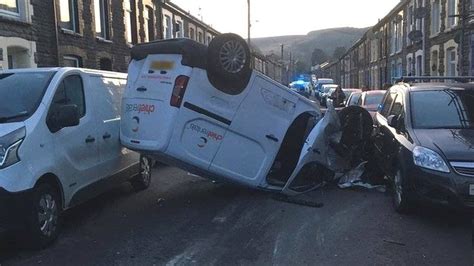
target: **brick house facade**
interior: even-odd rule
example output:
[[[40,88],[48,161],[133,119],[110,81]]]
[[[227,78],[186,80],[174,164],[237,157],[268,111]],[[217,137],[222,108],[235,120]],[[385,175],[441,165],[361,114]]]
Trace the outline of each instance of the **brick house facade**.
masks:
[[[328,65],[323,72],[328,75],[334,74],[338,76],[329,76],[336,80],[344,87],[350,87],[366,89],[374,89],[385,88],[399,77],[404,76],[454,76],[474,74],[474,20],[472,16],[474,5],[474,0],[401,0],[394,9],[375,25],[338,60]]]

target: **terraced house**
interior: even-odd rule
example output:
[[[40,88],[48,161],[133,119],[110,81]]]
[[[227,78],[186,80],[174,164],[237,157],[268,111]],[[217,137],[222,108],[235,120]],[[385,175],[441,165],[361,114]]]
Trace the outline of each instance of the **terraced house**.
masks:
[[[470,75],[474,74],[474,0],[402,0],[395,8],[368,31],[347,52],[344,56],[328,65],[324,69],[325,74],[336,80],[344,87],[350,87],[366,89],[376,89],[383,88],[392,83],[399,76],[419,76],[423,75],[438,76],[449,76]]]
[[[126,72],[129,59],[129,50],[135,44],[160,39],[188,37],[207,45],[218,32],[208,25],[172,3],[164,0],[125,0],[121,1],[111,0],[0,0],[0,69],[58,66],[69,66]]]

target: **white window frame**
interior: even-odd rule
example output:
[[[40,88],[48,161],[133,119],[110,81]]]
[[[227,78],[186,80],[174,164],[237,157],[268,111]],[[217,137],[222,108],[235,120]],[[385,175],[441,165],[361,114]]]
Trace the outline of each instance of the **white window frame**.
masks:
[[[21,5],[20,1],[22,0],[16,0],[16,2],[17,12],[13,12],[8,10],[2,9],[0,9],[0,15],[4,15],[12,17],[19,18],[21,17]]]
[[[451,17],[449,16],[457,15],[459,14],[458,9],[458,0],[447,0],[446,3],[446,24],[448,28],[452,28],[458,25],[458,17]],[[451,9],[451,4],[454,4],[454,10]]]
[[[146,6],[143,11],[144,23],[143,25],[144,29],[143,29],[145,34],[144,35],[144,42],[149,42],[150,38],[149,33],[149,26],[148,28],[150,18],[149,17],[148,13],[148,9]]]
[[[171,39],[172,37],[172,20],[171,16],[167,15],[164,15],[164,39]]]
[[[80,59],[78,57],[72,56],[63,56],[63,60],[74,61],[75,63],[75,67],[80,67]]]
[[[105,19],[109,17],[108,16],[107,12],[109,12],[110,8],[108,1],[107,3],[105,2],[109,0],[94,0],[94,9],[98,8],[99,9],[99,13],[95,12],[94,15],[96,21],[95,22],[96,37],[101,39],[108,40],[110,39],[110,31],[108,23],[110,22]],[[100,35],[98,34],[97,29],[97,19],[101,20],[100,21],[100,25],[101,29]],[[97,1],[98,1],[99,5],[100,6],[96,6]],[[99,18],[97,18],[97,14],[99,14]],[[105,8],[105,3],[107,6],[107,8]]]
[[[457,54],[456,47],[448,47],[450,48],[446,49],[446,76],[457,76]],[[451,55],[453,54],[454,52],[454,59],[452,59]]]
[[[431,15],[431,37],[440,33],[441,21],[441,1],[439,0],[435,0],[432,2]],[[435,3],[437,3],[437,10],[435,10]],[[434,23],[436,20],[436,24]]]
[[[125,15],[124,19],[125,29],[125,35],[126,41],[128,44],[132,44],[133,42],[133,34],[131,22],[132,22],[132,10],[130,0],[125,0],[124,3],[124,9]]]
[[[78,10],[77,3],[78,5],[78,0],[64,0],[68,2],[68,9],[70,21],[69,23],[73,26],[70,28],[65,28],[61,26],[61,28],[65,30],[70,31],[77,33],[79,33],[79,24],[78,17],[76,17],[76,13],[78,16]],[[61,1],[59,1],[59,5],[61,5]],[[61,17],[61,13],[59,10],[60,15]],[[61,23],[60,20],[59,23]]]

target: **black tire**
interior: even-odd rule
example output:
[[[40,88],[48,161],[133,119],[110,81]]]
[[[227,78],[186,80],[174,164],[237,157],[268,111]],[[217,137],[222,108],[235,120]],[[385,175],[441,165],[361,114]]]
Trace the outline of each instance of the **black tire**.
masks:
[[[404,214],[409,213],[414,207],[415,202],[411,194],[407,189],[408,185],[407,186],[407,181],[405,177],[401,168],[397,168],[393,178],[393,206],[396,212]]]
[[[150,186],[151,182],[152,168],[152,160],[145,156],[140,156],[139,168],[139,172],[138,175],[131,179],[131,184],[133,187],[135,191],[141,191],[146,189]]]
[[[231,86],[244,87],[247,85],[251,75],[251,52],[249,46],[243,38],[235,34],[229,33],[219,35],[213,39],[209,45],[208,52],[208,68],[207,70],[210,81],[222,86],[231,83]]]
[[[30,207],[26,219],[27,225],[27,229],[24,233],[24,238],[28,240],[27,247],[37,249],[45,248],[54,242],[58,237],[61,227],[61,217],[62,207],[60,194],[55,187],[48,183],[41,183],[35,187],[32,194]]]

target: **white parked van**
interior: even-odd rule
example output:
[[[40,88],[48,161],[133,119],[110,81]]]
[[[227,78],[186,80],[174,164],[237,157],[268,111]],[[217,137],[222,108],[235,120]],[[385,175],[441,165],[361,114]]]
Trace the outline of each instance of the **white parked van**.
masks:
[[[73,68],[47,68],[4,71],[0,73],[0,228],[17,229],[30,239],[35,246],[40,247],[51,243],[59,233],[61,212],[90,198],[98,195],[113,184],[132,178],[134,186],[138,189],[145,189],[150,184],[150,170],[148,158],[141,157],[136,153],[121,147],[119,139],[120,107],[123,90],[126,82],[126,74]]]
[[[208,47],[188,39],[175,39],[136,45],[132,50],[132,60],[129,66],[129,74],[122,107],[121,140],[123,145],[133,150],[148,154],[159,160],[206,177],[234,182],[253,187],[281,191],[297,166],[307,136],[314,125],[321,117],[321,112],[313,102],[258,72],[250,70],[250,51],[244,40],[233,34],[223,34],[215,38]]]

